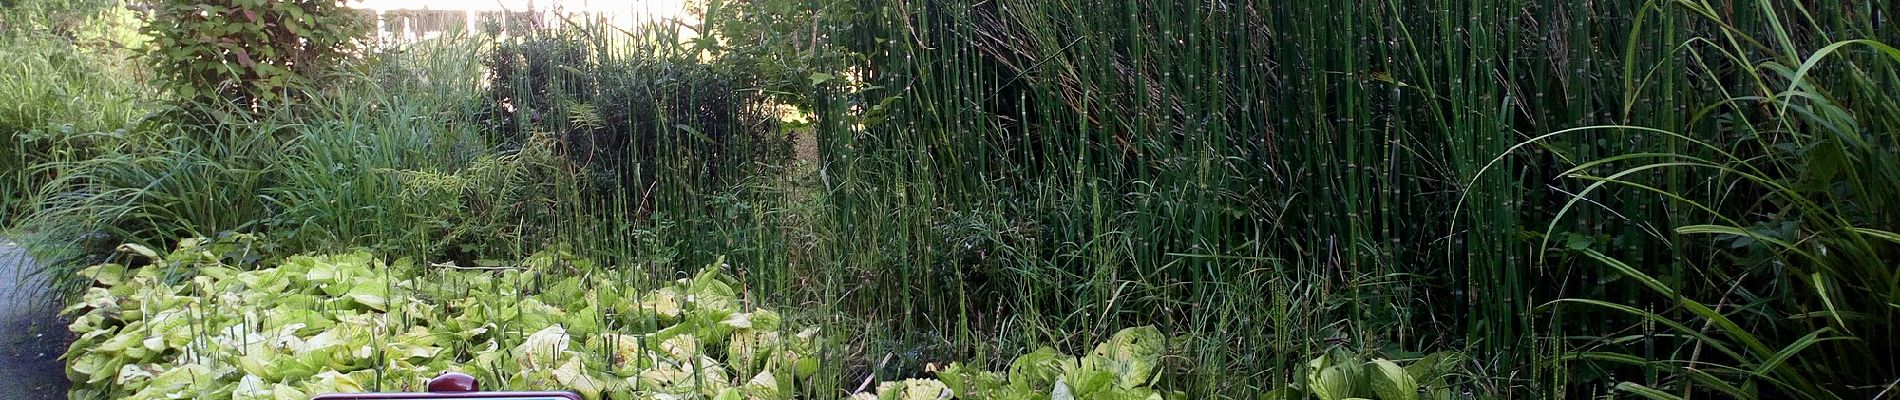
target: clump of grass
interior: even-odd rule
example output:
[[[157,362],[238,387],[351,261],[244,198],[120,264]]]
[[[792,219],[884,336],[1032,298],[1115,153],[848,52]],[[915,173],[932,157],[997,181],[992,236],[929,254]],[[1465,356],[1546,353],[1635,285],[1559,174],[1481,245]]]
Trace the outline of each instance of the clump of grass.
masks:
[[[0,213],[8,222],[0,225],[14,225],[37,197],[39,186],[54,178],[58,173],[34,167],[43,163],[91,158],[116,143],[132,123],[149,111],[148,103],[156,93],[137,79],[139,69],[121,60],[125,53],[79,46],[59,37],[36,32],[9,31],[0,35],[0,44],[12,60],[0,68],[0,99],[4,99],[4,106],[0,106],[0,146],[0,175],[6,178],[0,185]]]
[[[1397,332],[1413,322],[1393,311],[1406,300],[1370,288],[1409,289],[1386,246],[1398,214],[1374,213],[1380,203],[1394,203],[1401,193],[1376,189],[1397,176],[1336,162],[1383,163],[1386,142],[1366,141],[1348,150],[1306,134],[1290,140],[1269,135],[1291,129],[1334,129],[1346,118],[1276,109],[1283,103],[1260,94],[1315,95],[1284,89],[1282,79],[1334,80],[1322,71],[1273,72],[1257,61],[1277,58],[1266,32],[1275,12],[1318,12],[1290,4],[1215,9],[1192,3],[1036,1],[1010,3],[956,2],[888,3],[865,23],[874,32],[832,31],[846,48],[889,48],[869,53],[861,88],[844,81],[816,91],[818,148],[828,204],[819,220],[832,232],[816,235],[817,272],[831,278],[844,307],[887,321],[880,331],[937,333],[956,352],[999,361],[1043,343],[1074,347],[1125,326],[1152,323],[1195,338],[1181,355],[1182,383],[1194,395],[1248,397],[1293,380],[1289,367],[1335,344],[1366,349],[1409,347]],[[876,352],[904,353],[934,345],[898,342]],[[1344,108],[1365,123],[1376,121],[1368,107]],[[1273,38],[1302,44],[1348,38]],[[1349,133],[1368,125],[1340,126]]]
[[[521,184],[537,177],[494,170],[521,169],[534,160],[491,153],[472,122],[480,101],[473,54],[482,43],[467,39],[451,38],[407,47],[410,57],[366,60],[360,73],[342,72],[328,79],[337,83],[308,103],[260,118],[219,118],[215,110],[187,112],[211,120],[200,123],[177,112],[156,115],[117,133],[74,135],[96,140],[89,153],[36,162],[29,171],[51,178],[34,184],[43,197],[33,199],[33,211],[18,219],[23,243],[42,250],[54,276],[64,277],[122,242],[160,248],[186,237],[211,237],[234,232],[264,233],[274,248],[289,251],[337,250],[364,247],[396,254],[441,255],[454,247],[469,259],[506,255],[519,241],[519,220],[526,198],[497,195],[535,191],[537,186]],[[419,174],[480,176],[480,185],[449,187],[426,186],[413,178]],[[448,190],[426,203],[404,195]],[[491,238],[469,241],[467,233],[478,228]]]
[[[269,183],[271,166],[276,162],[276,141],[271,135],[238,127],[159,139],[153,131],[143,131],[122,139],[118,145],[90,158],[41,164],[35,168],[58,173],[42,187],[45,195],[21,221],[22,243],[42,253],[41,258],[55,278],[70,278],[72,272],[121,243],[160,245],[185,237],[214,237],[222,232],[246,230],[267,214],[264,202],[255,195]]]
[[[1683,46],[1708,75],[1738,82],[1729,97],[1701,108],[1682,124],[1661,129],[1631,126],[1584,127],[1543,135],[1521,146],[1589,130],[1615,131],[1682,144],[1667,151],[1628,153],[1582,162],[1563,174],[1586,185],[1569,197],[1558,216],[1589,206],[1612,190],[1646,192],[1665,198],[1696,216],[1659,226],[1653,236],[1671,243],[1683,261],[1697,266],[1695,279],[1671,279],[1655,269],[1604,254],[1588,240],[1573,240],[1564,247],[1644,286],[1650,295],[1631,303],[1579,297],[1560,301],[1640,318],[1648,328],[1639,336],[1603,336],[1586,342],[1565,358],[1603,364],[1633,365],[1651,373],[1643,378],[1625,377],[1615,388],[1650,398],[1685,398],[1711,396],[1829,399],[1875,396],[1892,390],[1895,366],[1881,355],[1894,353],[1893,342],[1900,278],[1891,268],[1900,240],[1891,228],[1897,217],[1890,192],[1900,188],[1900,159],[1895,158],[1896,121],[1886,116],[1900,110],[1900,97],[1864,88],[1892,85],[1895,76],[1871,72],[1900,66],[1900,50],[1876,40],[1830,38],[1806,8],[1764,5],[1752,10],[1769,19],[1765,26],[1719,19],[1714,8],[1689,4],[1644,12],[1684,12],[1720,27],[1715,34]],[[1776,13],[1801,12],[1797,23],[1785,26]],[[1707,70],[1710,65],[1736,65],[1730,70]],[[1692,175],[1697,181],[1658,179]]]
[[[1707,76],[1756,63],[1749,37],[1773,37],[1781,19],[1808,19],[1813,26],[1789,28],[1777,42],[1822,40],[1831,32],[1877,32],[1882,10],[1807,10],[1786,1],[1703,13],[1640,13],[1576,3],[1491,1],[1442,5],[1391,2],[1274,2],[1240,5],[1053,0],[1011,3],[961,2],[882,3],[878,13],[813,34],[846,49],[866,49],[863,64],[845,67],[865,80],[813,87],[821,182],[826,191],[809,268],[830,279],[816,289],[898,332],[941,332],[966,353],[1015,352],[1025,343],[1072,343],[1113,326],[1149,321],[1213,338],[1195,349],[1200,368],[1283,383],[1296,360],[1275,353],[1311,354],[1334,344],[1396,351],[1451,347],[1471,350],[1470,376],[1454,383],[1480,394],[1591,392],[1603,387],[1586,371],[1551,367],[1568,334],[1642,317],[1576,309],[1541,315],[1525,312],[1552,299],[1581,296],[1647,303],[1667,298],[1616,276],[1617,270],[1539,252],[1549,243],[1590,243],[1608,255],[1653,265],[1666,285],[1709,279],[1704,253],[1658,237],[1656,226],[1692,226],[1694,207],[1655,193],[1626,193],[1566,209],[1571,192],[1538,189],[1582,161],[1624,154],[1692,151],[1698,140],[1725,146],[1753,139],[1735,128],[1743,119],[1694,118],[1692,110],[1726,99],[1749,79],[1710,82],[1666,72],[1700,67]],[[1696,132],[1690,136],[1633,140],[1604,130],[1527,143],[1532,134],[1583,125],[1637,122]],[[1658,173],[1656,186],[1707,193],[1714,171]],[[1266,387],[1209,378],[1197,391],[1245,397]],[[1686,57],[1699,42],[1738,55],[1731,60]],[[1638,357],[1667,360],[1672,350],[1649,346]],[[1266,304],[1291,316],[1262,317],[1253,312]],[[897,342],[892,351],[937,346]]]
[[[232,230],[268,230],[289,247],[373,247],[385,252],[442,255],[477,266],[556,242],[644,283],[723,256],[740,261],[743,297],[816,310],[828,330],[855,333],[828,358],[857,366],[829,377],[822,388],[918,376],[950,359],[995,368],[1041,344],[1075,352],[1124,327],[1151,323],[1185,340],[1167,356],[1169,386],[1202,397],[1253,397],[1301,382],[1300,364],[1336,349],[1403,360],[1445,348],[1469,354],[1444,383],[1471,396],[1592,395],[1618,389],[1653,397],[1870,397],[1889,385],[1894,290],[1892,266],[1896,173],[1892,60],[1866,36],[1894,44],[1890,5],[1814,8],[1778,0],[1739,6],[1657,1],[1227,2],[1088,0],[865,2],[764,1],[706,6],[703,24],[663,23],[622,31],[581,23],[560,26],[561,48],[582,54],[517,65],[563,78],[483,81],[484,55],[531,58],[479,37],[415,44],[381,55],[316,102],[281,119],[198,132],[157,125],[110,140],[100,153],[42,165],[61,174],[29,231],[72,238],[99,236],[166,244],[164,238]],[[787,167],[782,127],[812,138],[808,164]],[[777,124],[762,118],[779,106],[797,107],[809,124]],[[1625,324],[1669,331],[1605,332]]]

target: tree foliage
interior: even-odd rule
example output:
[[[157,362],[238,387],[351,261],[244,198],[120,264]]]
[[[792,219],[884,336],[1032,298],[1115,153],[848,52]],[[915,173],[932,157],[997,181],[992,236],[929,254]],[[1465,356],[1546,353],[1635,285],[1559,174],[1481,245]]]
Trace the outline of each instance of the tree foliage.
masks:
[[[312,85],[314,77],[358,51],[371,27],[368,19],[344,6],[343,0],[156,0],[145,32],[154,38],[145,49],[146,57],[167,84],[167,88],[181,100],[201,104],[232,104],[253,110],[299,97],[298,93]]]

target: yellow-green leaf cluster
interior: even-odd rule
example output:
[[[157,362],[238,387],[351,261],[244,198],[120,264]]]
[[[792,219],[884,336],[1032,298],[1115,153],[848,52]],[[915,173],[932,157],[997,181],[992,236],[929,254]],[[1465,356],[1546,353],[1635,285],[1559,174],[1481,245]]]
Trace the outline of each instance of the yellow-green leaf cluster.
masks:
[[[813,388],[799,387],[821,367],[818,355],[826,339],[817,327],[792,327],[777,311],[742,308],[731,278],[712,265],[697,275],[637,291],[606,278],[572,272],[580,260],[562,252],[543,252],[512,268],[475,270],[384,260],[366,252],[290,257],[269,268],[243,270],[226,264],[219,243],[192,239],[166,255],[146,248],[126,248],[158,265],[195,272],[189,279],[169,278],[158,268],[102,264],[81,271],[94,285],[66,310],[78,337],[66,356],[75,389],[123,399],[300,400],[321,393],[420,390],[429,378],[450,370],[476,374],[490,389],[574,391],[590,399],[790,399]],[[938,378],[885,382],[852,398],[887,400],[994,399],[1015,400],[1107,399],[1166,400],[1183,398],[1185,394],[1154,389],[1168,338],[1151,326],[1121,330],[1081,358],[1046,347],[1017,358],[1004,372],[979,371],[954,363],[938,373]]]
[[[407,260],[386,261],[367,253],[291,257],[272,267],[245,271],[221,263],[226,257],[207,257],[197,240],[166,255],[147,249],[127,249],[154,260],[154,267],[130,268],[116,264],[97,265],[81,272],[94,283],[68,310],[77,339],[66,356],[74,389],[125,399],[305,399],[320,393],[418,390],[432,377],[448,370],[474,373],[491,388],[526,390],[570,390],[589,398],[691,398],[782,399],[797,393],[796,380],[814,373],[821,336],[817,328],[792,329],[772,310],[742,310],[730,277],[711,266],[692,278],[668,282],[642,293],[599,276],[575,276],[562,268],[582,260],[549,260],[545,253],[507,270],[471,270],[417,265]],[[194,271],[190,279],[166,278],[160,265]]]
[[[1159,364],[1168,340],[1155,327],[1143,326],[1120,331],[1085,356],[1077,358],[1047,347],[1020,356],[1011,363],[1006,373],[976,370],[957,363],[951,364],[937,374],[938,380],[910,380],[882,383],[874,393],[860,393],[852,396],[850,400],[938,400],[951,398],[1013,400],[1165,400],[1186,398],[1184,393],[1154,389],[1152,385],[1160,376]]]
[[[1451,393],[1444,380],[1445,371],[1456,363],[1456,354],[1444,352],[1432,354],[1421,358],[1408,367],[1402,367],[1395,362],[1381,358],[1365,360],[1341,351],[1335,351],[1318,356],[1308,362],[1304,386],[1299,388],[1276,390],[1264,398],[1302,398],[1296,394],[1296,389],[1302,389],[1319,400],[1373,399],[1390,400],[1450,399]]]

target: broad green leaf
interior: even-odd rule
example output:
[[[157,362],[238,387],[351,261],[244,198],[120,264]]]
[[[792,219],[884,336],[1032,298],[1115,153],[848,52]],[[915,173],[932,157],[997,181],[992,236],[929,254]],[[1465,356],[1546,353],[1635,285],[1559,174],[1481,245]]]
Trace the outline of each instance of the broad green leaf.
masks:
[[[741,386],[738,389],[745,399],[778,399],[791,388],[782,386],[778,378],[769,371],[764,371],[755,375]]]
[[[810,86],[818,86],[830,81],[836,79],[833,75],[820,72],[813,72],[808,78]]]
[[[1166,345],[1166,338],[1153,325],[1120,330],[1107,341],[1098,345],[1095,350],[1081,360],[1081,369],[1109,372],[1118,378],[1116,383],[1123,389],[1149,385],[1157,376],[1155,373]]]
[[[1355,396],[1355,388],[1358,384],[1358,370],[1352,366],[1343,364],[1336,364],[1321,370],[1309,384],[1308,389],[1321,400],[1344,400]]]
[[[1455,369],[1457,364],[1461,362],[1461,355],[1455,352],[1441,351],[1424,356],[1405,367],[1407,373],[1422,385],[1429,386],[1438,386],[1442,384],[1445,375]]]
[[[880,385],[877,391],[877,399],[882,400],[937,400],[949,398],[952,392],[940,381],[929,379],[907,379],[902,381],[886,382]]]
[[[1000,398],[1004,397],[1005,386],[1001,375],[991,371],[983,371],[966,367],[959,363],[953,362],[937,373],[938,378],[961,398]]]
[[[1067,383],[1073,394],[1080,398],[1092,398],[1124,388],[1117,385],[1118,377],[1114,372],[1082,368],[1077,368],[1065,372],[1062,379]]]
[[[1639,384],[1631,382],[1623,382],[1615,385],[1615,389],[1638,395],[1653,400],[1683,400],[1682,398],[1674,395]]]
[[[1370,369],[1374,394],[1381,400],[1416,400],[1418,391],[1417,384],[1409,372],[1390,361],[1383,359],[1374,359],[1370,364]]]
[[[101,286],[110,287],[116,286],[124,283],[127,275],[127,268],[123,265],[111,263],[92,266],[81,270],[78,275],[94,280]]]
[[[510,352],[523,369],[535,369],[559,365],[568,349],[570,338],[566,331],[559,325],[547,327],[528,336]]]
[[[1301,400],[1306,398],[1305,393],[1297,389],[1289,388],[1278,388],[1266,392],[1260,396],[1259,400]]]
[[[1054,387],[1050,394],[1051,400],[1073,400],[1077,399],[1076,395],[1066,381],[1059,377],[1054,383]]]
[[[1055,382],[1060,375],[1065,364],[1074,363],[1073,358],[1061,353],[1050,347],[1042,347],[1030,353],[1020,356],[1012,362],[1009,368],[1008,379],[1012,384],[1020,384],[1032,387],[1048,387]]]
[[[574,391],[587,399],[600,399],[603,391],[608,390],[608,384],[604,381],[595,377],[586,367],[579,358],[572,358],[551,372],[554,378],[563,388]]]
[[[161,256],[157,252],[145,246],[133,243],[123,243],[118,248],[119,251],[124,252],[133,253],[154,261],[161,261]]]

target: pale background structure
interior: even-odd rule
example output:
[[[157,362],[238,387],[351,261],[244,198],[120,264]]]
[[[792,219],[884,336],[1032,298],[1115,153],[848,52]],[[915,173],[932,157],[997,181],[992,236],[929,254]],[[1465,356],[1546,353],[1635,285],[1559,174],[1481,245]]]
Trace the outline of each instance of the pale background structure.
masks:
[[[625,28],[656,20],[671,19],[693,22],[686,8],[685,0],[385,0],[356,0],[346,3],[351,7],[375,13],[378,17],[378,33],[383,39],[408,40],[433,38],[458,29],[478,32],[485,26],[498,26],[509,32],[529,26],[547,26],[560,23],[560,15],[572,20],[611,24]]]

